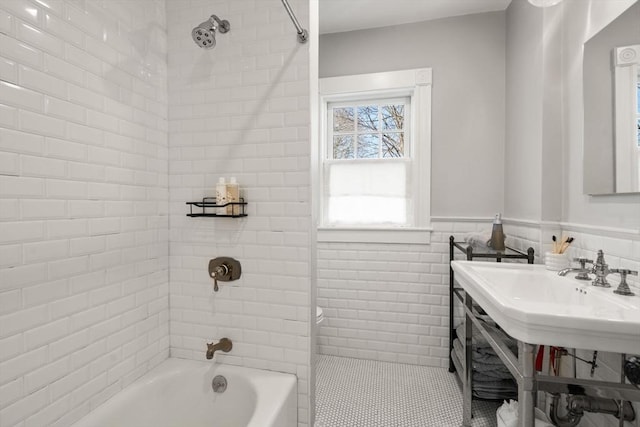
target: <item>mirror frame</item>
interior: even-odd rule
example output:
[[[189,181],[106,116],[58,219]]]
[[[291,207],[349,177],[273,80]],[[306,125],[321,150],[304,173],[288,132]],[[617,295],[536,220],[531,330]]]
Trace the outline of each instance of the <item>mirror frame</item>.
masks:
[[[638,122],[638,90],[640,66],[640,44],[625,46],[615,48],[613,53],[614,61],[614,82],[615,86],[614,99],[614,114],[615,120],[614,125],[615,147],[615,185],[614,189],[616,193],[632,193],[640,191],[640,182],[639,171],[640,155],[637,130]]]

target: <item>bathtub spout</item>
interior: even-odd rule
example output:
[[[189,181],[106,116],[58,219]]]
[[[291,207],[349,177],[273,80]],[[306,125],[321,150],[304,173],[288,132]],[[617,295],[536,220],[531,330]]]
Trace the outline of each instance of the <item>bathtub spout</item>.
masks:
[[[229,352],[232,348],[232,341],[227,338],[222,338],[217,344],[211,343],[207,343],[206,359],[211,359],[214,357],[214,353],[217,351]]]

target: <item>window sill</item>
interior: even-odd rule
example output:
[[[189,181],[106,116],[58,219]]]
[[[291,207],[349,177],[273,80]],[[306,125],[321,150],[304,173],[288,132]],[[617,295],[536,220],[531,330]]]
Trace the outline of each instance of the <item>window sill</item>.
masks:
[[[429,245],[431,236],[433,229],[425,227],[417,228],[359,228],[337,227],[318,227],[317,232],[317,242],[324,242],[363,243],[380,243],[403,244],[416,244]]]

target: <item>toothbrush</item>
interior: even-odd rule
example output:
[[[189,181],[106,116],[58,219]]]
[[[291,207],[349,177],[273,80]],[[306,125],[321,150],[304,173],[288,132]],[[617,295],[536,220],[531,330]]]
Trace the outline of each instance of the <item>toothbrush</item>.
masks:
[[[567,250],[569,246],[574,240],[574,238],[573,237],[569,237],[561,245],[559,253],[562,254]]]
[[[560,238],[557,244],[557,252],[558,254],[562,254],[564,246],[569,238],[570,237],[566,236],[563,235],[561,239]]]

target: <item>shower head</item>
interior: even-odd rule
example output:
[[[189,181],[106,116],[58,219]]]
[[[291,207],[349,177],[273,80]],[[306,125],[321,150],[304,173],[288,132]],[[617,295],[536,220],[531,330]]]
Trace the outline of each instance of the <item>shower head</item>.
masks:
[[[192,30],[192,38],[196,44],[203,48],[211,49],[216,46],[215,34],[216,30],[222,33],[227,33],[230,29],[230,23],[226,20],[221,20],[215,15],[211,15],[211,17],[206,21],[200,24]]]

